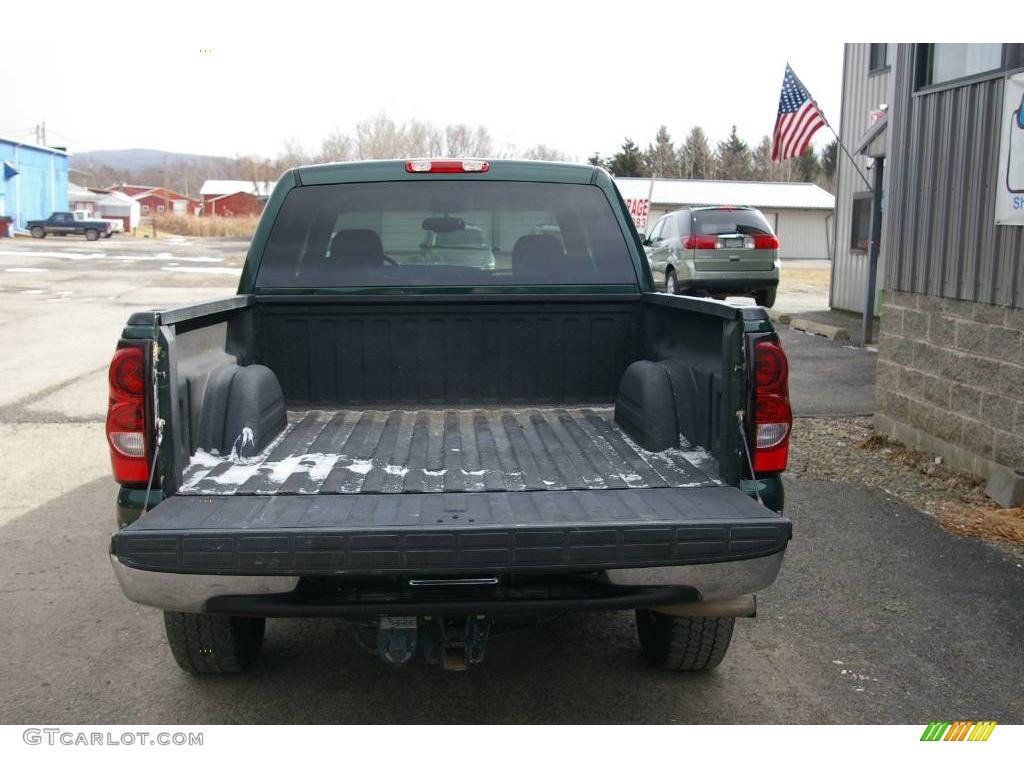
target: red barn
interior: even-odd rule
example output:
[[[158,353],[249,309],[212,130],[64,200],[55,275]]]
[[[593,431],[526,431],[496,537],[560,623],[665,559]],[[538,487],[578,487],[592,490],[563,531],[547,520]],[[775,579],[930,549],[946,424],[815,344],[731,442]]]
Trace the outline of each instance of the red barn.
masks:
[[[274,186],[273,182],[244,181],[240,180],[206,180],[201,189],[203,215],[218,216],[248,216],[260,214]]]
[[[160,213],[189,214],[195,213],[199,208],[198,202],[176,192],[159,187],[149,187],[137,185],[121,184],[108,189],[108,191],[117,191],[128,195],[140,204],[142,217]]]

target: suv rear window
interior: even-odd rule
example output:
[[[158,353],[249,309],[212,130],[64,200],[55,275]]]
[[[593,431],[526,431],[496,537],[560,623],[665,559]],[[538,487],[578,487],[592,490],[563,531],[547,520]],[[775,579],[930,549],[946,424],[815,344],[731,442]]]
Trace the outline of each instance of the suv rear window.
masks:
[[[623,233],[605,196],[596,186],[558,183],[487,181],[420,180],[322,185],[296,188],[289,193],[274,223],[255,284],[264,288],[297,288],[448,285],[465,286],[583,284],[635,284],[637,279]]]
[[[694,233],[700,235],[739,234],[748,235],[773,234],[769,224],[760,211],[752,209],[702,209],[693,212]]]

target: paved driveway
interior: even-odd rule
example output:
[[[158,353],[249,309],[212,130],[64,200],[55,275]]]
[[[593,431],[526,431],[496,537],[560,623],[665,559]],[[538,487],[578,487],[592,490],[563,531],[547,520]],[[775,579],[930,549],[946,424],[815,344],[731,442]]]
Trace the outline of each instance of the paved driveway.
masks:
[[[232,292],[239,246],[203,243],[37,243],[0,243],[0,447],[5,459],[4,493],[0,497],[0,611],[5,625],[0,656],[0,722],[897,722],[922,723],[941,717],[1022,722],[1024,569],[988,545],[947,534],[926,517],[878,493],[839,483],[787,480],[788,511],[796,531],[781,578],[760,600],[758,619],[739,621],[732,650],[721,668],[707,675],[669,675],[643,665],[629,613],[569,615],[544,627],[493,638],[486,664],[462,676],[420,666],[389,670],[358,648],[340,622],[325,620],[270,621],[264,657],[249,676],[198,680],[180,673],[165,646],[159,612],[123,600],[105,554],[113,523],[113,493],[103,436],[106,364],[126,315],[138,307],[192,301]],[[868,412],[872,355],[783,329],[797,413]],[[164,269],[171,266],[206,267],[199,272]]]

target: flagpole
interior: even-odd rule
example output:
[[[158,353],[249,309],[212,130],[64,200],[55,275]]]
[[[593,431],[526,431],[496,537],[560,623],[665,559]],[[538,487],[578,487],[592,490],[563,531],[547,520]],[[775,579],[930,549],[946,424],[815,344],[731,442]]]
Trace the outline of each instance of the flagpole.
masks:
[[[867,187],[869,191],[873,192],[874,188],[865,175],[861,170],[851,154],[845,146],[820,107],[809,91],[792,69],[788,62],[786,66],[802,89],[808,94],[812,103],[818,111],[827,126],[834,136],[837,144],[848,158],[852,165]]]

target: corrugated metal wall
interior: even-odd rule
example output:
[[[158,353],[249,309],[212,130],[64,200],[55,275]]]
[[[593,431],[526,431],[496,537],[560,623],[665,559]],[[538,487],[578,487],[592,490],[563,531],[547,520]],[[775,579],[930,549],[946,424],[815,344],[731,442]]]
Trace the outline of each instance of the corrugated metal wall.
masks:
[[[890,158],[887,164],[890,190],[886,232],[883,240],[887,263],[884,273],[884,287],[910,292],[1024,308],[1024,227],[994,225],[994,202],[999,150],[999,120],[1005,78],[1001,77],[923,94],[913,95],[913,45],[899,45],[896,67],[897,79],[890,128]]]
[[[834,256],[830,302],[832,308],[863,312],[868,262],[866,253],[850,251],[853,197],[856,193],[867,192],[868,188],[844,153],[840,151],[838,155],[836,193]],[[870,127],[870,114],[882,104],[890,102],[890,72],[868,74],[870,44],[845,44],[841,121],[839,133],[845,146],[852,152]],[[858,165],[867,178],[871,179],[871,172],[866,169],[866,158],[857,158]],[[881,275],[886,257],[883,248],[879,269]]]
[[[4,174],[0,171],[0,192],[4,199],[3,207],[6,215],[14,218],[14,228],[25,230],[25,222],[31,219],[47,218],[53,211],[69,211],[68,194],[68,159],[66,155],[56,154],[29,146],[0,141],[0,160],[9,163],[19,172],[4,181]]]
[[[825,259],[829,257],[828,243],[831,236],[831,210],[822,210],[759,208],[780,238],[780,259]],[[680,207],[652,206],[648,218],[647,231],[652,230],[659,217]]]

